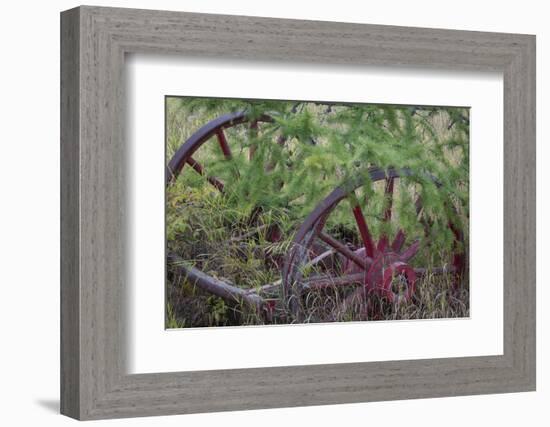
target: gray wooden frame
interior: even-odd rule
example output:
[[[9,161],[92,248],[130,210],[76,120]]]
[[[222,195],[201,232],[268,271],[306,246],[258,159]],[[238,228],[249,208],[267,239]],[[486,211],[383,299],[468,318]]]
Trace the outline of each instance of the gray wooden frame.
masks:
[[[61,412],[78,420],[312,405],[535,390],[535,37],[530,35],[505,34],[234,16],[92,7],[85,6],[63,12],[61,18]],[[364,64],[429,67],[457,70],[487,70],[503,72],[504,84],[504,355],[498,356],[454,358],[227,370],[127,375],[125,369],[125,258],[127,230],[125,220],[124,57],[130,52],[161,53],[196,56],[357,65]]]

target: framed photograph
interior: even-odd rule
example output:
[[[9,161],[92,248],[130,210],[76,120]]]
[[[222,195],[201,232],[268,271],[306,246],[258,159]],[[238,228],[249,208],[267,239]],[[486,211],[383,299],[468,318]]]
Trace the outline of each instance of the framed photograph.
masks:
[[[340,104],[323,102],[170,97],[166,97],[167,190],[166,207],[167,265],[166,328],[207,327],[469,317],[468,248],[469,232],[469,108],[459,107],[407,106],[364,104]]]
[[[298,406],[535,390],[535,36],[83,6],[61,13],[61,250],[61,412],[78,420]]]

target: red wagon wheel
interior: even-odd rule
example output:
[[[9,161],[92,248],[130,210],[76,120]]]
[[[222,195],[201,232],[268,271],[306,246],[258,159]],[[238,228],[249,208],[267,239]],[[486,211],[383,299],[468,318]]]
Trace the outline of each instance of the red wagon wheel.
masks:
[[[414,236],[407,236],[404,230],[398,227],[398,220],[391,222],[395,215],[393,209],[394,189],[399,180],[413,174],[408,170],[370,168],[369,175],[373,185],[381,184],[385,202],[378,217],[379,221],[396,229],[392,237],[387,230],[380,233],[378,241],[374,239],[355,194],[364,184],[359,182],[338,187],[319,204],[304,221],[296,233],[291,249],[286,259],[282,279],[284,295],[288,308],[297,321],[302,321],[307,314],[307,306],[302,299],[310,289],[342,289],[347,291],[341,305],[342,313],[354,305],[366,313],[368,303],[374,297],[393,303],[409,301],[413,298],[417,279],[426,274],[442,274],[451,275],[454,284],[464,271],[466,258],[461,251],[463,235],[456,227],[448,223],[454,239],[453,250],[448,259],[442,260],[441,265],[428,267],[415,262],[420,249],[429,247],[429,222],[421,218],[422,205],[419,195],[416,200],[415,209],[421,232]],[[359,235],[359,243],[332,236],[326,229],[327,221],[336,209],[348,208],[342,201],[351,200],[350,208]],[[323,263],[317,263],[315,269],[310,268],[319,258],[333,255],[339,262],[330,261],[322,268]],[[327,249],[321,256],[318,249],[320,242]],[[435,178],[429,177],[435,184],[440,186]],[[385,230],[393,228],[386,226]]]
[[[171,159],[166,170],[166,180],[167,184],[172,184],[181,172],[185,165],[189,166],[197,173],[202,176],[205,176],[209,183],[222,193],[224,190],[224,183],[214,176],[209,176],[203,165],[192,156],[206,143],[213,142],[218,144],[222,153],[226,160],[232,160],[233,154],[226,133],[228,129],[237,127],[240,125],[246,125],[252,130],[257,131],[259,123],[272,122],[272,118],[267,115],[263,115],[253,120],[250,119],[246,112],[238,112],[223,115],[209,122],[193,134],[176,152]],[[248,158],[252,159],[256,150],[255,144],[248,147]],[[282,145],[286,141],[281,135],[276,142]]]
[[[238,180],[239,171],[235,164],[236,156],[245,157],[249,162],[254,160],[256,151],[260,148],[257,141],[246,141],[248,136],[261,134],[265,124],[274,122],[271,117],[264,114],[258,117],[252,118],[245,112],[237,112],[222,115],[204,125],[189,137],[178,149],[172,157],[166,168],[166,185],[169,186],[175,183],[186,167],[203,177],[212,187],[220,193],[226,193],[232,184]],[[237,287],[230,283],[222,281],[190,266],[178,265],[179,270],[183,271],[189,280],[199,287],[228,301],[235,302],[247,302],[258,310],[265,309],[266,302],[255,294]],[[223,166],[226,171],[233,173],[224,179],[211,173],[210,165],[200,158],[202,150],[208,150],[229,162]],[[278,241],[281,237],[279,228],[272,223],[266,231],[266,240],[273,242]],[[271,133],[277,144],[284,147],[286,138],[271,127]],[[179,255],[169,253],[168,258],[169,263],[179,262]],[[274,163],[269,163],[261,167],[267,172],[274,168]],[[231,132],[236,138],[232,139]]]

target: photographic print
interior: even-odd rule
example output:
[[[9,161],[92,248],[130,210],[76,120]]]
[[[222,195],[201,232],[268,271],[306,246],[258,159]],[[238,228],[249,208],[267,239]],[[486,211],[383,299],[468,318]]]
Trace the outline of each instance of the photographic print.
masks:
[[[468,254],[469,238],[469,108],[461,106],[435,106],[340,103],[312,101],[233,99],[165,96],[166,193],[165,198],[166,270],[165,326],[169,329],[182,328],[320,323],[358,321],[389,321],[469,317],[470,303]]]

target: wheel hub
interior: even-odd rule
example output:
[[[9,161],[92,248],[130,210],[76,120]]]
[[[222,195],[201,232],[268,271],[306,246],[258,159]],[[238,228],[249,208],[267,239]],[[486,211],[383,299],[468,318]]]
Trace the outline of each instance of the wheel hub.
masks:
[[[406,301],[410,301],[414,294],[417,277],[415,271],[407,261],[417,252],[409,249],[402,252],[396,252],[392,246],[387,245],[387,239],[381,238],[375,251],[374,258],[368,257],[364,247],[355,250],[354,254],[363,259],[366,266],[363,284],[366,289],[366,296],[375,295],[386,299],[392,303],[396,303]],[[344,269],[345,274],[359,273],[363,271],[357,264],[347,260]]]

